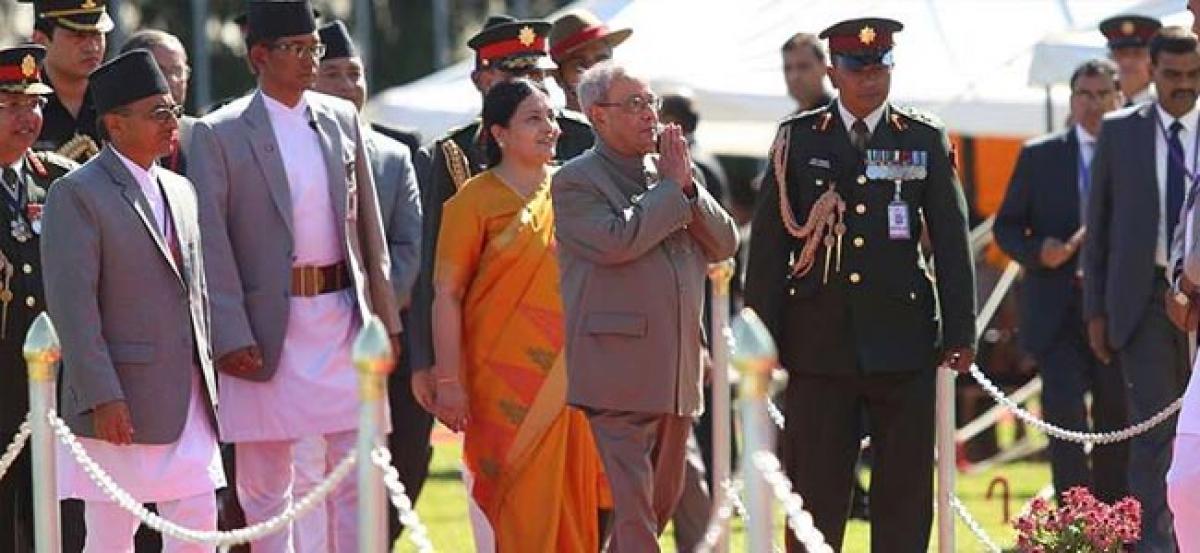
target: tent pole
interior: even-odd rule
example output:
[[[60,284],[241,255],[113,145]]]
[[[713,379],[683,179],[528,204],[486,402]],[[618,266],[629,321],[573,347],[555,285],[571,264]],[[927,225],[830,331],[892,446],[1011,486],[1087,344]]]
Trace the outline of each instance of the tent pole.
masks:
[[[211,105],[212,92],[210,43],[207,34],[207,27],[209,8],[209,0],[192,0],[191,5],[192,40],[192,91],[190,95],[194,109],[194,113],[204,115],[203,111]]]
[[[1052,85],[1047,84],[1044,89],[1045,91],[1045,103],[1046,125],[1046,132],[1049,133],[1054,131],[1054,113],[1052,97]]]
[[[448,0],[432,0],[432,24],[434,67],[438,69],[444,68],[450,64],[450,47],[449,43],[450,23],[448,4]]]

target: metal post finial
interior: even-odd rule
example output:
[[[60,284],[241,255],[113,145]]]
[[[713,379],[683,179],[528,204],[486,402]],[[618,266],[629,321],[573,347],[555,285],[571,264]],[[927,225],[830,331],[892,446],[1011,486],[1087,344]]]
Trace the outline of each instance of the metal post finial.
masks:
[[[61,357],[60,342],[53,324],[48,315],[44,311],[35,320],[27,332],[23,348],[23,354],[27,364],[30,380],[41,382],[54,379],[54,366]]]

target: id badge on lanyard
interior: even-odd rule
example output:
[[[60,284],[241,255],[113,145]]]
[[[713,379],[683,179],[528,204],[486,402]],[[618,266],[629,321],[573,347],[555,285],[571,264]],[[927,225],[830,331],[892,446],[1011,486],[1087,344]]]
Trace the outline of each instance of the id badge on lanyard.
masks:
[[[888,215],[889,238],[893,240],[907,240],[911,239],[911,233],[909,217],[909,206],[901,199],[901,180],[897,179],[895,182],[895,190],[893,199],[888,205],[887,211]]]

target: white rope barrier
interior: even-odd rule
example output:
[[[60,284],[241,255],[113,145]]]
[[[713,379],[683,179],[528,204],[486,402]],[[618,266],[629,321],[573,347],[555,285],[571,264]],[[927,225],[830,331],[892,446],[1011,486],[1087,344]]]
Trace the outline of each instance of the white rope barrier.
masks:
[[[1022,421],[1058,439],[1083,444],[1109,444],[1124,441],[1146,432],[1174,415],[1182,407],[1183,397],[1177,399],[1150,418],[1121,430],[1095,433],[1082,432],[1063,429],[1040,419],[1017,404],[1004,394],[995,384],[990,381],[976,365],[971,365],[970,373],[985,391],[998,403],[1003,405]]]
[[[11,466],[19,456],[31,434],[31,427],[28,412],[24,421],[19,427],[18,431],[6,448],[5,452],[0,458],[0,480],[4,477]]]
[[[759,471],[770,486],[777,500],[781,502],[787,517],[787,522],[795,538],[811,553],[833,553],[833,549],[827,544],[822,533],[815,527],[812,515],[804,509],[803,497],[793,491],[793,486],[781,469],[781,463],[775,455],[768,451],[758,451],[753,454],[752,461],[755,469]]]
[[[406,493],[405,487],[400,480],[398,471],[392,466],[390,451],[385,447],[381,446],[372,451],[371,462],[384,473],[384,483],[388,489],[391,501],[398,512],[398,518],[408,531],[408,537],[420,553],[434,553],[434,547],[429,537],[427,528],[422,523],[413,507],[411,500]]]
[[[284,511],[265,521],[244,528],[227,531],[197,530],[183,527],[150,511],[114,482],[112,478],[87,453],[83,446],[63,421],[53,410],[47,414],[51,426],[60,440],[70,451],[76,460],[92,480],[113,502],[135,516],[148,527],[164,535],[187,542],[218,546],[223,551],[227,551],[229,547],[250,542],[285,529],[288,523],[306,514],[323,501],[347,475],[356,462],[356,452],[352,451],[336,465],[326,478],[301,499],[288,506]]]
[[[720,484],[725,490],[722,503],[718,505],[706,528],[702,542],[696,547],[696,553],[712,553],[724,536],[725,530],[728,526],[727,522],[731,519],[737,503],[738,494],[737,485],[732,481],[727,479]]]
[[[977,520],[975,520],[967,510],[965,506],[957,496],[952,495],[950,499],[950,503],[956,515],[974,535],[985,549],[990,553],[1000,553],[1003,551],[987,534]]]
[[[785,425],[786,420],[784,415],[775,403],[769,398],[767,398],[766,405],[768,414],[771,419],[779,430],[783,430]]]

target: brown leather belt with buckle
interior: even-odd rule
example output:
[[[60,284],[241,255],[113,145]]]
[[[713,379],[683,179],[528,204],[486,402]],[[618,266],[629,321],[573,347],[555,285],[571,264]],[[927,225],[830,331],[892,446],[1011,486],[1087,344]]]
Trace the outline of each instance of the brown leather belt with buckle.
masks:
[[[350,287],[351,281],[347,265],[344,261],[332,265],[324,266],[301,266],[292,268],[292,277],[291,292],[292,296],[305,297],[310,297],[342,290]]]

